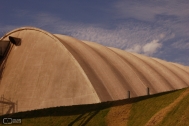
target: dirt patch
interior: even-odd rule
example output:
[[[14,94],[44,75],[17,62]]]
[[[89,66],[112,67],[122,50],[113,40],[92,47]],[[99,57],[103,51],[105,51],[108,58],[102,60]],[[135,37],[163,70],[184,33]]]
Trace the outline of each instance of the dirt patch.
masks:
[[[172,110],[183,98],[189,94],[189,89],[185,90],[176,100],[175,98],[175,101],[170,104],[166,107],[162,109],[153,116],[152,117],[146,124],[145,126],[154,126],[160,123],[166,115],[166,114]]]
[[[129,104],[125,104],[125,105],[110,107],[112,108],[110,110],[106,117],[106,124],[109,126],[125,126],[127,123],[129,118],[129,114],[131,110],[132,104],[130,103]]]

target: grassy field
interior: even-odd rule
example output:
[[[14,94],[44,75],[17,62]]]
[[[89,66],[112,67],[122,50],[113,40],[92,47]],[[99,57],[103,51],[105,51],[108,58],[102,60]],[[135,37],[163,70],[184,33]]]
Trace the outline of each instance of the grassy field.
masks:
[[[128,123],[129,126],[141,126],[145,125],[152,116],[163,108],[165,107],[174,101],[184,90],[180,90],[178,91],[177,91],[165,94],[155,95],[152,97],[147,99],[139,98],[139,100],[137,102],[133,103]]]
[[[159,125],[160,126],[165,125],[169,125],[184,126],[189,126],[189,94],[183,98],[172,110],[168,113],[167,114],[163,120]]]
[[[187,91],[189,92],[189,88],[180,90],[164,93],[136,98],[104,103],[89,105],[81,105],[64,107],[60,107],[45,109],[31,111],[16,113],[11,115],[7,115],[1,116],[1,118],[5,117],[22,118],[22,125],[31,126],[79,126],[83,125],[94,126],[117,125],[139,126],[148,125],[152,125],[152,123],[159,126],[172,125],[184,126],[189,125],[189,93],[186,92]],[[153,122],[152,118],[155,120],[159,118],[162,118],[160,122]],[[163,111],[163,114],[159,113],[164,117],[158,117],[158,112],[160,112]],[[184,97],[182,94],[185,93]],[[152,120],[152,122],[149,121]]]

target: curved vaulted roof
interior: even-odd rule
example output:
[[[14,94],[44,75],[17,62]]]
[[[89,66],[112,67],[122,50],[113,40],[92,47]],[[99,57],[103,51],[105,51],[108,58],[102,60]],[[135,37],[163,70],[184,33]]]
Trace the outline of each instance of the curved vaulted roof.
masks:
[[[189,67],[180,65],[175,63],[167,62],[159,59],[147,57],[139,54],[123,51],[119,49],[108,47],[92,42],[82,41],[68,36],[56,34],[51,34],[40,29],[29,27],[24,27],[22,28],[16,29],[6,34],[6,35],[0,39],[7,42],[9,36],[21,38],[21,46],[13,46],[7,58],[3,71],[0,86],[0,95],[4,95],[5,98],[10,98],[14,101],[18,100],[18,111],[22,111],[43,108],[59,106],[82,104],[98,103],[99,102],[129,98],[128,91],[130,92],[130,97],[137,97],[147,95],[148,87],[151,95],[152,94],[184,88],[189,86]]]

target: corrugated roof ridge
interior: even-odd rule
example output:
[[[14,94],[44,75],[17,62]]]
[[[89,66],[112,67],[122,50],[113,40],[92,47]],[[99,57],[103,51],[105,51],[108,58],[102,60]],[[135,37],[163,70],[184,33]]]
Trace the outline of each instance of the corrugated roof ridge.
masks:
[[[57,34],[53,34],[53,36],[57,38],[62,45],[64,46],[71,56],[71,57],[75,62],[73,63],[77,63],[76,64],[80,70],[82,72],[80,73],[84,73],[83,74],[86,79],[90,84],[90,85],[93,89],[95,91],[94,87],[92,85],[91,81],[89,79],[81,66],[71,53],[69,51],[63,44],[61,41],[62,41],[61,38],[60,38],[56,35],[63,36],[65,35]],[[98,96],[96,92],[95,92],[97,100],[99,101],[97,102],[101,102],[99,97]],[[70,37],[69,35],[68,37]],[[74,37],[74,39],[75,39],[75,38]],[[79,40],[78,39],[78,41],[79,41]]]

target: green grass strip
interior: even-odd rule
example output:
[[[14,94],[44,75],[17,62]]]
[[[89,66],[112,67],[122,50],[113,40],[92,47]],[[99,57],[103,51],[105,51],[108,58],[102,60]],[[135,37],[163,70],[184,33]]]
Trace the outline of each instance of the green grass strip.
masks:
[[[177,106],[174,107],[173,110],[170,111],[159,125],[160,126],[174,126],[172,125],[177,126],[189,126],[189,95],[185,96],[177,105]]]
[[[131,110],[129,119],[128,124],[128,126],[141,126],[145,125],[150,118],[160,110],[165,107],[171,103],[186,89],[181,89],[183,90],[180,90],[172,92],[158,94],[150,96],[143,97],[139,98],[139,100],[137,102],[133,103]],[[150,98],[147,98],[148,97]]]

